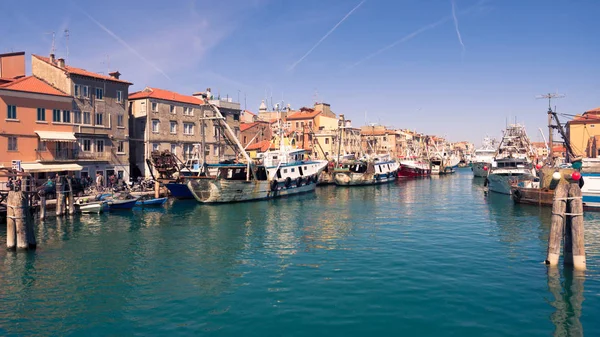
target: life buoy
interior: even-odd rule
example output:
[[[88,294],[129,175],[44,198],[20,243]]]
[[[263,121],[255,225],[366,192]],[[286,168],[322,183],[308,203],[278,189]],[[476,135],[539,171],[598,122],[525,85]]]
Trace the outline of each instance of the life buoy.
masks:
[[[271,191],[276,191],[278,186],[278,183],[276,179],[273,179],[271,182],[270,188],[271,186]]]
[[[300,177],[299,176],[296,180],[296,187],[298,187],[302,186],[302,178]]]
[[[521,200],[522,196],[522,194],[520,190],[516,189],[513,192],[513,198],[515,202],[519,202]]]
[[[288,176],[285,180],[285,187],[288,188],[290,187],[291,183],[291,178],[289,177]]]

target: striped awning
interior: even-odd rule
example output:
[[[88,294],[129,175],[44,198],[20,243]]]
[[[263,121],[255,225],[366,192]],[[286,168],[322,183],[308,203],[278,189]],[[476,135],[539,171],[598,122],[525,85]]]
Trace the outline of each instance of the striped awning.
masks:
[[[75,133],[69,132],[47,131],[35,131],[35,133],[39,136],[40,140],[44,141],[55,142],[76,142],[76,138],[74,134]]]
[[[72,163],[68,164],[53,164],[31,163],[21,163],[21,167],[23,171],[32,173],[37,172],[55,172],[70,171],[68,172],[77,171],[81,171],[83,167],[80,165]]]

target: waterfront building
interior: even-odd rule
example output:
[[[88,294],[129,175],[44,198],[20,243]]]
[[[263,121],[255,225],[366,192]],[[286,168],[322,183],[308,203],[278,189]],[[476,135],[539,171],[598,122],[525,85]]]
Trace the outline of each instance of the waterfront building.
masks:
[[[36,77],[71,97],[72,105],[61,113],[51,111],[47,112],[46,120],[57,125],[61,124],[74,127],[76,141],[67,143],[57,149],[60,153],[61,161],[76,163],[82,166],[80,176],[94,176],[97,172],[107,177],[114,174],[123,179],[128,179],[130,174],[129,157],[129,130],[127,108],[127,101],[130,82],[120,79],[120,74],[117,70],[104,75],[67,65],[64,59],[57,58],[52,53],[49,58],[32,54],[32,73]],[[52,141],[48,138],[40,137],[40,141]]]
[[[0,75],[4,80],[0,87],[0,154],[0,167],[11,167],[25,171],[40,179],[44,179],[48,173],[67,172],[79,172],[82,168],[77,162],[78,153],[72,151],[72,144],[76,143],[76,126],[63,118],[72,113],[72,97],[53,87],[35,76],[25,76],[24,65],[24,52],[0,55]],[[9,62],[16,67],[9,71]],[[15,68],[23,70],[13,72]]]
[[[237,160],[235,152],[235,143],[233,139],[229,139],[229,134],[222,128],[217,120],[213,119],[209,119],[204,121],[206,149],[205,150],[207,163],[216,163],[228,160]],[[225,123],[231,128],[238,141],[240,137],[240,124],[241,106],[239,102],[234,102],[231,97],[220,98],[214,99],[209,88],[205,93],[200,92],[192,94],[199,98],[208,99],[208,102],[218,108],[225,119]],[[213,108],[206,104],[202,106],[203,114],[206,118],[216,118],[216,113]]]
[[[258,120],[253,122],[240,124],[240,134],[241,132],[240,140],[241,144],[245,147],[252,144],[260,143],[264,141],[271,141],[272,137],[272,130],[271,123],[266,121],[262,121]]]
[[[397,158],[403,154],[406,144],[406,135],[396,130],[392,130],[380,125],[372,125],[370,126],[365,126],[361,127],[361,137],[362,149],[364,153],[373,155],[384,154],[390,154],[392,158]]]
[[[248,110],[243,110],[241,113],[240,118],[240,122],[243,123],[250,123],[258,121],[259,119],[257,115]]]
[[[202,139],[201,121],[203,101],[194,96],[181,94],[163,89],[147,87],[141,91],[129,94],[129,114],[131,119],[130,138],[131,151],[130,162],[135,177],[139,176],[150,177],[151,175],[145,160],[150,160],[152,151],[160,151],[167,150],[176,155],[180,160],[184,161],[200,154]],[[207,148],[211,147],[212,143],[206,142]]]
[[[595,137],[600,136],[600,107],[599,107],[577,115],[570,121],[566,125],[566,133],[575,156],[589,157],[592,153],[587,153],[586,149],[591,148],[595,141]],[[598,157],[598,151],[592,156],[594,157]]]
[[[314,108],[303,107],[298,111],[289,111],[286,120],[287,131],[292,134],[298,147],[306,150],[308,154],[313,156],[316,159],[323,159],[333,153],[332,145],[337,133],[338,127],[338,121],[336,116],[330,108],[330,105],[326,103],[315,103]],[[318,138],[315,137],[318,133]]]

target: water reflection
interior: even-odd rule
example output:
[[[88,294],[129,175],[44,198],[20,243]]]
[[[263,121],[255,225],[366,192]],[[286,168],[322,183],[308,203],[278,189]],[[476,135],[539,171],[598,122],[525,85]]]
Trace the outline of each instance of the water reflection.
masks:
[[[550,304],[556,309],[550,318],[555,327],[554,336],[583,336],[583,328],[580,319],[582,313],[582,309],[585,275],[583,271],[576,271],[571,268],[564,268],[563,273],[564,280],[561,284],[559,269],[556,267],[549,267],[547,271],[548,285],[548,289],[554,298]]]

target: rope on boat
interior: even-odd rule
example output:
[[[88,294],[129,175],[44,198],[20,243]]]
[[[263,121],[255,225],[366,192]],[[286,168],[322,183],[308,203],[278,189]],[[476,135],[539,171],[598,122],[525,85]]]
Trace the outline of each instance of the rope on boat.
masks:
[[[582,196],[575,196],[573,197],[557,198],[552,199],[555,201],[571,200],[576,199],[582,199]]]

